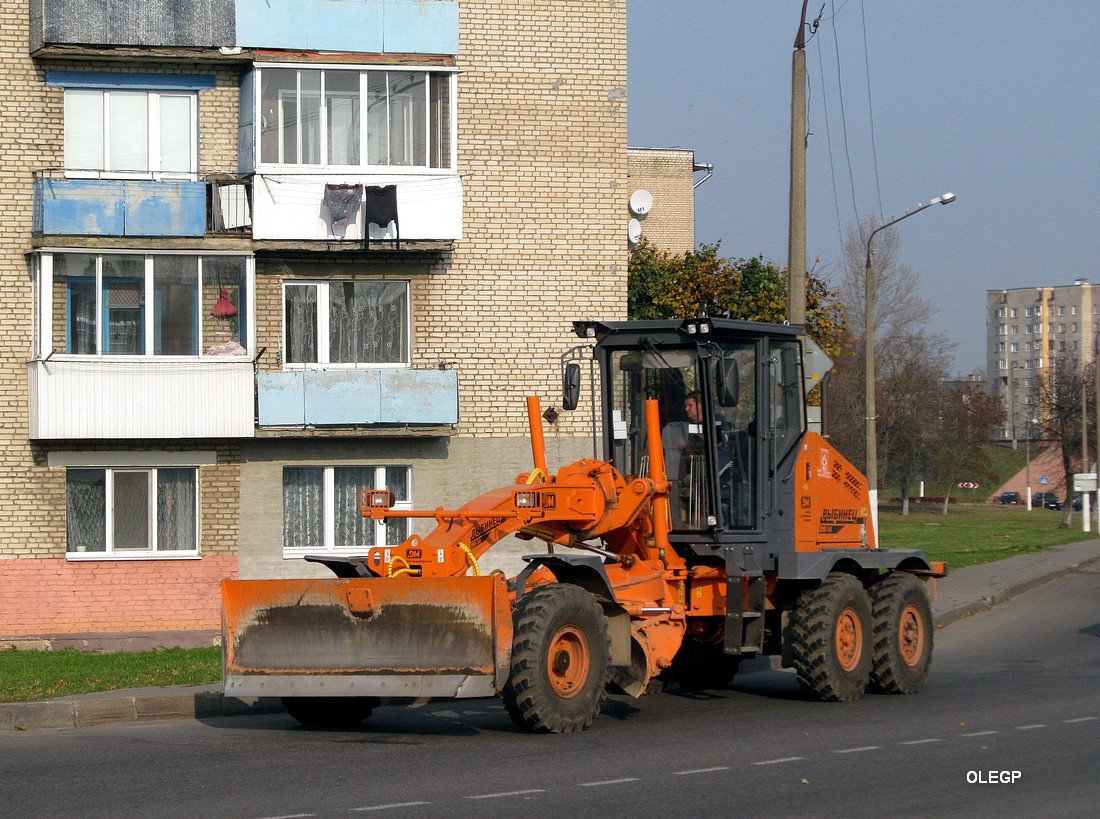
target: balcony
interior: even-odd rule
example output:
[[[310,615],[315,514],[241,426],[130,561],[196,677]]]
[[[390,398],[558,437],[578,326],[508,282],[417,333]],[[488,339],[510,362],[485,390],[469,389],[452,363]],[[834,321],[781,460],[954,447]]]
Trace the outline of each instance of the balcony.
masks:
[[[160,358],[153,360],[54,359],[33,361],[28,365],[29,395],[29,436],[32,440],[105,439],[249,438],[254,436],[254,369],[251,357],[210,360]]]
[[[251,223],[250,193],[251,181],[223,173],[211,173],[198,180],[67,178],[63,169],[51,169],[34,172],[34,214],[32,233],[36,236],[181,237],[201,237],[213,235],[248,237]]]
[[[256,373],[260,427],[301,426],[348,426],[381,425],[390,426],[451,425],[458,422],[458,376],[455,370],[378,369],[374,370],[311,370]]]
[[[267,172],[256,172],[253,181],[252,237],[258,240],[349,242],[362,244],[364,239],[412,241],[451,241],[462,239],[462,181],[458,174],[448,171],[437,173],[335,175]],[[397,230],[372,225],[364,237],[365,210],[363,196],[340,225],[325,203],[327,185],[372,187],[396,186]]]

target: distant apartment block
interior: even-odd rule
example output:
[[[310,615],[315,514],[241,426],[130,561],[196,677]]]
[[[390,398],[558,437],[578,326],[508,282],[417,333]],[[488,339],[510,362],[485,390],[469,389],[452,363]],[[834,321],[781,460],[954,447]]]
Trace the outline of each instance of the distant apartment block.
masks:
[[[1068,366],[1076,369],[1092,362],[1100,324],[1100,287],[1080,278],[1071,285],[987,290],[987,382],[991,391],[1003,401],[1004,410],[999,434],[1003,440],[1021,439],[1034,434],[1035,423],[1040,419],[1039,387],[1042,380],[1054,367]]]

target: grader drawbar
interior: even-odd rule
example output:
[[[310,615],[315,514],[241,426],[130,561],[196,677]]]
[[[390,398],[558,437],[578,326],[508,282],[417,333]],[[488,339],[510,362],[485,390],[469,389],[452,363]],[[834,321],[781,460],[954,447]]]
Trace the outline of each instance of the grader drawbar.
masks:
[[[810,697],[852,701],[867,691],[915,694],[927,678],[932,651],[931,591],[947,568],[914,550],[878,549],[870,494],[864,476],[806,423],[805,391],[820,375],[820,354],[793,327],[715,319],[658,322],[575,323],[583,343],[565,355],[563,407],[573,410],[579,401],[580,361],[599,371],[593,435],[603,439],[604,458],[581,459],[552,473],[547,468],[539,400],[527,398],[534,466],[530,472],[453,510],[396,511],[388,491],[363,490],[361,513],[376,520],[402,516],[434,520],[434,529],[395,545],[366,547],[357,557],[316,556],[336,575],[329,579],[226,580],[222,585],[225,692],[234,696],[280,696],[291,715],[307,726],[358,723],[385,698],[499,696],[516,724],[537,732],[573,732],[590,726],[609,689],[637,697],[670,681],[691,689],[727,686],[743,657],[780,654]],[[478,560],[508,535],[546,543],[546,552],[528,555],[520,576],[481,575]]]

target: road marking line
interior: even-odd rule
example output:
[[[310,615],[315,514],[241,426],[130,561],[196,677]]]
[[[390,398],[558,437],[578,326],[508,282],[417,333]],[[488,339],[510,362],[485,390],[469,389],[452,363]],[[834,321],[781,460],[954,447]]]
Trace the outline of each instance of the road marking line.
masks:
[[[261,819],[308,819],[317,815],[316,814],[308,813],[301,813],[303,814],[298,814],[279,816],[264,817]]]
[[[1088,716],[1077,718],[1064,720],[1065,723],[1070,724],[1080,723],[1089,721],[1093,721],[1099,718],[1092,716]]]
[[[1044,724],[1029,724],[1031,725],[1017,726],[1017,730],[1030,730],[1048,727],[1048,725]]]
[[[353,812],[368,812],[388,810],[427,805],[432,803],[426,801],[413,801],[409,802],[384,804],[349,809]]]
[[[863,746],[853,748],[834,750],[833,753],[840,754],[846,754],[864,752],[876,750],[880,750],[881,746]]]
[[[937,738],[930,738],[926,739],[916,740],[902,742],[899,744],[906,745],[916,745],[936,743],[940,742],[941,740]]]
[[[998,734],[1000,732],[996,730],[988,730],[984,731],[966,733],[962,734],[961,736],[966,737],[978,737]]]
[[[789,757],[760,761],[750,763],[757,766],[771,765],[803,760],[805,758],[798,756],[791,757]]]
[[[540,793],[544,793],[545,789],[528,789],[524,790],[475,795],[468,796],[465,798],[474,800],[491,799]]]
[[[628,783],[640,781],[638,778],[623,778],[619,779],[594,782],[582,783],[579,784],[580,787],[595,787]]]
[[[728,766],[718,766],[709,768],[691,770],[679,771],[673,772],[673,775],[683,775],[683,776],[700,774],[727,771],[732,769]]]

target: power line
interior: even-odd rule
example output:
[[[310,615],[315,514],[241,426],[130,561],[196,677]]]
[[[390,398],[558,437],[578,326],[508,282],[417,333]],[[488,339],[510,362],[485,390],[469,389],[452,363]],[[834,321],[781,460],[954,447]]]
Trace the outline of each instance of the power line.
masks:
[[[846,110],[843,88],[842,67],[839,45],[839,39],[835,23],[837,13],[834,0],[832,4],[834,6],[832,15],[830,19],[833,36],[837,70],[837,82],[840,107],[844,149],[847,164],[854,218],[857,226],[860,222],[855,193],[854,176],[852,166],[847,129]]]
[[[817,47],[819,75],[821,85],[829,164],[838,237],[838,246],[842,252],[844,243],[839,205],[838,188],[836,180],[836,173],[833,152],[833,147],[830,124],[829,113],[821,48]]]
[[[870,71],[869,66],[869,54],[864,0],[860,2],[863,39],[864,59],[868,106],[870,122],[870,133],[874,174],[879,213],[880,223],[885,221],[884,209],[882,203],[881,189],[879,175],[879,169],[875,136],[874,112],[872,99]]]

